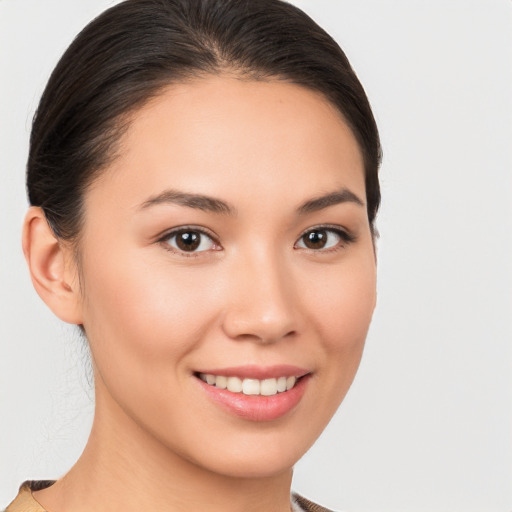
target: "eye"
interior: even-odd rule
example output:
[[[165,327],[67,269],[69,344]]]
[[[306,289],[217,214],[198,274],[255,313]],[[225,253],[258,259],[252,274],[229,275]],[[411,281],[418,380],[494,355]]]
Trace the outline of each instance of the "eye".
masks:
[[[214,240],[207,234],[201,230],[189,228],[183,228],[167,234],[160,240],[164,243],[171,247],[169,248],[176,252],[195,253],[213,250],[218,250],[218,246]]]
[[[353,241],[353,238],[347,233],[339,229],[323,227],[315,228],[309,230],[302,235],[297,242],[295,247],[300,248],[314,250],[325,250],[332,249],[349,242]]]

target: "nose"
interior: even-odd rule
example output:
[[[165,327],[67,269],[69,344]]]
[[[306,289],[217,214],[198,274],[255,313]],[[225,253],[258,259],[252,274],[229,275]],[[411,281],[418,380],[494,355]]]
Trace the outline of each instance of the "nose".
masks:
[[[253,341],[266,344],[274,343],[284,338],[296,335],[299,330],[300,317],[297,305],[298,296],[294,291],[294,281],[290,270],[285,263],[269,254],[263,254],[249,258],[245,258],[230,271],[229,305],[224,312],[223,321],[224,332],[232,339]]]

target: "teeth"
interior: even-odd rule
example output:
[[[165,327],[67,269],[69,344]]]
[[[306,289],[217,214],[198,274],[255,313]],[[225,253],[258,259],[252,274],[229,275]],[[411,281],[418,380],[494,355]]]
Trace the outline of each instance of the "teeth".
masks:
[[[260,391],[262,396],[271,396],[277,394],[278,390],[278,388],[277,379],[273,378],[272,379],[268,379],[261,381]],[[283,377],[278,380],[284,379],[286,380],[287,379]]]
[[[261,380],[253,379],[241,379],[237,377],[229,377],[217,375],[200,373],[199,378],[208,384],[221,389],[226,389],[234,393],[242,393],[246,395],[255,395],[270,396],[290,390],[295,386],[297,380],[296,376],[273,378]]]
[[[288,377],[286,381],[286,390],[289,390],[294,387],[294,386],[296,382],[296,377],[292,376],[293,377]]]
[[[243,386],[242,384],[242,380],[237,377],[230,377],[228,378],[227,379],[227,389],[232,392],[237,393],[238,393],[242,392]]]
[[[251,379],[244,379],[242,383],[242,390],[243,394],[248,395],[259,395],[260,393],[260,382],[259,380]]]
[[[215,386],[221,389],[226,389],[227,387],[227,378],[223,376],[216,376],[215,379]]]

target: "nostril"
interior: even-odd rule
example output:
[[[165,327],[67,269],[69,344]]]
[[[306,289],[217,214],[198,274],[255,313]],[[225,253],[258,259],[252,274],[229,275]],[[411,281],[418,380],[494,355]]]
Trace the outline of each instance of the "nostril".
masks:
[[[257,342],[263,344],[271,344],[283,339],[295,337],[296,333],[296,330],[291,330],[283,334],[279,332],[272,333],[268,332],[264,333],[262,329],[260,334],[240,334],[235,336],[234,338],[240,341],[252,341]]]

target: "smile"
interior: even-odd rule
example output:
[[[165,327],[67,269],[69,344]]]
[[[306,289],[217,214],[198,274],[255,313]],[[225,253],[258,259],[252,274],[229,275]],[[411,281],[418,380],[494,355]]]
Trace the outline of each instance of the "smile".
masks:
[[[242,378],[234,376],[227,376],[204,373],[199,373],[199,378],[210,386],[239,394],[250,395],[271,396],[291,390],[297,384],[297,377],[293,376],[283,376],[276,378],[270,378],[261,380],[249,378]]]
[[[206,396],[224,411],[228,413],[249,421],[272,421],[286,416],[299,405],[311,379],[312,370],[290,365],[277,365],[264,367],[253,365],[236,367],[198,370],[194,373],[195,379]]]

